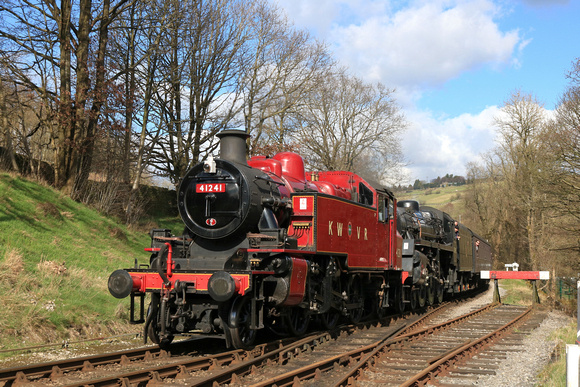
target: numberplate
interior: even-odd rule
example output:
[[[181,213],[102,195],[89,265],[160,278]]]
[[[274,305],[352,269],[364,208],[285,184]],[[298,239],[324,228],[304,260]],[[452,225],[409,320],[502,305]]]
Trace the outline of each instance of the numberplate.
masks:
[[[224,183],[215,183],[211,184],[197,184],[196,187],[196,193],[208,193],[213,192],[222,193],[226,191],[226,184]]]

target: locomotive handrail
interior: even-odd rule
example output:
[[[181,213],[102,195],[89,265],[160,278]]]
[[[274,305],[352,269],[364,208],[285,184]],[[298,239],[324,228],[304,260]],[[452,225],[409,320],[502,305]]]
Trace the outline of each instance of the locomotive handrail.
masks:
[[[285,183],[281,181],[276,181],[268,177],[265,177],[256,175],[256,176],[253,177],[257,180],[262,180],[271,183],[276,184],[281,186],[285,185]]]

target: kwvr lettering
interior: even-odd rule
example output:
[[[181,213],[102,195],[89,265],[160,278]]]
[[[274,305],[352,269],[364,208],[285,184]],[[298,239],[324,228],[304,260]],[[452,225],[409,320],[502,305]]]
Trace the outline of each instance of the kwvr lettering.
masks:
[[[342,223],[337,222],[336,225],[336,235],[340,237],[342,237],[343,233],[343,228],[344,224]],[[332,236],[333,234],[333,227],[334,221],[329,221],[328,226],[328,234]],[[361,239],[361,228],[362,227],[358,226],[356,227],[357,239]],[[367,228],[364,228],[363,237],[364,240],[368,240],[368,232]]]

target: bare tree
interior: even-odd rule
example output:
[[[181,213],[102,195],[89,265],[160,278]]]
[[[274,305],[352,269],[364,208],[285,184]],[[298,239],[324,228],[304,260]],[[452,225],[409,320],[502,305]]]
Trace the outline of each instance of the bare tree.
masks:
[[[503,177],[512,189],[509,196],[517,199],[521,210],[521,227],[526,245],[531,268],[539,269],[540,264],[541,238],[543,234],[542,226],[547,204],[544,199],[544,184],[547,174],[552,170],[550,154],[546,152],[545,138],[547,118],[543,107],[532,94],[523,94],[519,90],[514,92],[502,107],[503,116],[496,118],[496,125],[499,129],[500,139],[499,147],[496,153]]]
[[[252,16],[253,3],[241,0],[229,1],[222,0],[202,1],[191,0],[184,2],[172,1],[168,27],[161,45],[169,49],[161,55],[157,71],[168,74],[168,80],[155,91],[155,101],[158,133],[152,161],[156,170],[176,184],[190,166],[215,148],[214,135],[221,129],[240,125],[234,119],[241,108],[238,80],[245,62],[247,42],[250,38],[249,20]]]
[[[467,168],[467,177],[470,182],[469,189],[464,196],[466,207],[466,212],[463,217],[463,222],[470,225],[470,227],[490,241],[492,246],[498,267],[503,267],[501,263],[511,263],[515,261],[522,263],[522,258],[527,256],[527,245],[524,240],[521,226],[522,212],[518,205],[519,203],[512,193],[513,188],[509,179],[505,179],[493,152],[482,155],[484,161],[481,165],[474,163],[470,163]]]
[[[0,41],[7,50],[2,52],[2,62],[20,84],[49,100],[46,106],[55,109],[56,114],[49,114],[57,121],[51,125],[54,153],[56,185],[67,189],[74,197],[87,179],[92,159],[94,139],[102,108],[106,98],[105,64],[109,25],[122,10],[128,0],[119,0],[113,3],[109,0],[104,0],[99,4],[93,4],[91,0],[81,0],[78,4],[65,0],[58,4],[45,0],[34,2],[27,0],[10,0],[0,3],[0,12],[6,15],[0,27]]]
[[[314,93],[310,95],[301,115],[301,129],[299,133],[303,150],[306,152],[309,164],[315,169],[338,170],[353,170],[364,154],[375,156],[372,160],[375,164],[382,164],[384,156],[397,154],[399,150],[399,135],[406,126],[405,120],[394,100],[393,91],[380,84],[367,84],[360,79],[348,75],[344,70],[321,82]]]
[[[504,102],[499,115],[494,119],[498,132],[497,147],[483,157],[484,161],[483,166],[469,165],[469,179],[473,182],[470,193],[466,195],[468,208],[472,209],[473,218],[478,220],[484,233],[494,243],[499,258],[505,263],[515,261],[529,269],[548,269],[543,257],[554,248],[553,227],[551,220],[554,215],[553,208],[546,198],[550,188],[548,182],[555,168],[555,160],[548,147],[549,130],[546,112],[540,102],[532,95],[517,90]]]
[[[580,270],[580,264],[577,258],[577,254],[580,250],[580,242],[576,236],[580,233],[580,100],[580,58],[573,63],[572,69],[567,75],[569,85],[560,98],[555,117],[551,123],[549,142],[550,150],[556,157],[556,167],[551,175],[549,182],[551,186],[550,194],[551,202],[558,212],[559,216],[557,220],[562,236],[562,242],[558,247],[559,254],[567,254],[572,265],[576,270]]]
[[[282,15],[280,11],[267,3],[256,3],[255,16],[252,20],[253,39],[250,44],[251,59],[241,79],[244,98],[244,124],[246,131],[252,134],[250,153],[263,152],[266,148],[276,151],[285,150],[291,138],[292,122],[307,99],[307,95],[317,88],[323,78],[332,68],[332,60],[324,44],[313,39],[307,31],[295,29]]]
[[[15,91],[13,88],[9,87],[5,79],[0,75],[0,131],[2,134],[4,148],[0,150],[0,166],[7,169],[18,171],[19,167],[16,160],[16,155],[13,142],[13,134],[11,130],[10,116],[12,116],[13,106],[12,102]]]

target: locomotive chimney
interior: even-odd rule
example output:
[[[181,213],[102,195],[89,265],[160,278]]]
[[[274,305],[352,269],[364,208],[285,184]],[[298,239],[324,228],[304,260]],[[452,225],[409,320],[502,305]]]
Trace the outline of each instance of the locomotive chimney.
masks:
[[[220,139],[220,158],[225,160],[242,164],[247,164],[246,151],[246,141],[249,137],[249,134],[244,131],[238,130],[225,130],[218,133],[217,135]]]

